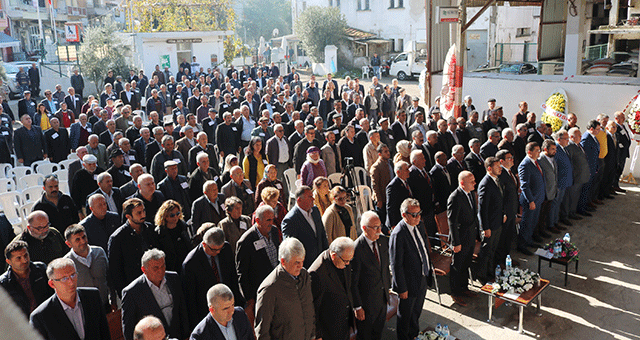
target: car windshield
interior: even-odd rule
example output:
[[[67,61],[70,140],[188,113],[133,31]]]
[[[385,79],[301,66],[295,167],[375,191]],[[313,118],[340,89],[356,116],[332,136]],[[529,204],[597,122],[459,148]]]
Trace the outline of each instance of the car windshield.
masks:
[[[5,69],[7,74],[13,74],[18,73],[19,69],[16,65],[8,64],[4,63],[6,64],[3,65]]]

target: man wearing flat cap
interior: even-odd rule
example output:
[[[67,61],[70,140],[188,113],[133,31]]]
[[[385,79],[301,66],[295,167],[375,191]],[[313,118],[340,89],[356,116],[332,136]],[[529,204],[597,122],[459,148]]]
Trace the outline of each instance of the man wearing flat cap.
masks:
[[[124,152],[120,148],[116,148],[111,152],[110,157],[112,165],[106,172],[110,173],[113,179],[113,186],[119,188],[127,183],[131,180],[131,175],[129,171],[129,167],[124,164]]]
[[[189,188],[187,177],[182,175],[178,175],[178,163],[173,160],[164,161],[164,170],[167,175],[163,180],[158,183],[157,187],[167,199],[171,199],[177,201],[183,208],[184,220],[189,220],[191,212],[189,208],[191,205],[191,201],[188,190]]]

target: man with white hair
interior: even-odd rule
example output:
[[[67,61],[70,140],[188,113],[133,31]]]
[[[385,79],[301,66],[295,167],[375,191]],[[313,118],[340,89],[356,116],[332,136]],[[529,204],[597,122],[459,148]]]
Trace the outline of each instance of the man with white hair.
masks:
[[[131,176],[131,180],[119,188],[124,198],[127,198],[133,195],[138,189],[138,183],[137,183],[139,176],[143,174],[144,172],[143,166],[139,163],[133,163],[129,169],[129,172]]]
[[[70,139],[66,128],[60,128],[60,121],[56,116],[50,119],[51,128],[43,132],[48,154],[49,161],[56,163],[67,159],[71,149]],[[8,141],[10,136],[6,136]]]
[[[118,213],[109,211],[108,208],[105,197],[101,193],[91,195],[88,199],[88,205],[91,213],[79,223],[85,228],[85,230],[89,244],[99,246],[106,251],[108,248],[108,243],[109,237],[121,224],[120,216]]]
[[[68,249],[64,242],[62,236],[58,230],[50,226],[49,219],[46,213],[42,211],[35,211],[27,216],[27,229],[15,237],[12,241],[25,241],[28,245],[29,253],[32,261],[39,261],[47,264],[55,259],[63,256],[67,253]]]
[[[151,315],[156,317],[162,321],[164,329],[168,331],[170,336],[180,339],[187,339],[190,330],[187,315],[186,303],[178,274],[172,271],[166,271],[165,252],[154,248],[146,251],[141,257],[141,267],[143,274],[128,285],[122,292],[122,326],[125,339],[133,339],[134,329],[138,321],[145,316]]]
[[[98,189],[97,176],[104,171],[103,169],[98,167],[96,157],[91,154],[86,154],[82,160],[82,166],[84,167],[76,172],[71,183],[71,195],[78,209],[82,209],[85,205],[86,200],[90,193]]]
[[[122,133],[123,131],[116,130],[116,122],[112,119],[110,119],[105,122],[105,129],[101,131],[99,130],[94,130],[94,134],[99,134],[99,142],[104,145],[107,146],[112,144],[114,140],[114,135],[117,131]],[[106,110],[103,110],[106,116]]]
[[[107,172],[103,172],[97,176],[96,182],[98,183],[98,189],[91,193],[87,196],[88,198],[95,194],[100,194],[104,196],[106,200],[108,211],[116,213],[121,216],[122,212],[122,205],[126,198],[122,196],[120,191],[116,186],[115,188],[112,176]],[[87,212],[90,211],[88,201],[88,199],[85,205]]]
[[[312,279],[312,292],[314,299],[316,322],[316,338],[341,339],[349,338],[350,328],[355,326],[355,321],[351,313],[355,307],[351,293],[351,269],[349,265],[354,256],[355,242],[347,237],[338,237],[330,244],[329,249],[322,252],[309,268],[309,273]]]
[[[78,122],[72,123],[70,129],[70,133],[71,149],[74,150],[79,146],[84,146],[88,144],[88,138],[92,131],[92,124],[87,121],[87,115],[83,113],[79,115]]]
[[[175,338],[170,338],[165,331],[162,321],[156,317],[151,315],[143,318],[135,325],[133,336],[133,340],[175,340]]]
[[[49,286],[55,290],[55,294],[45,301],[30,314],[30,323],[44,338],[54,340],[61,339],[86,339],[105,340],[110,339],[110,333],[109,326],[98,289],[91,287],[77,288],[78,275],[74,262],[67,258],[58,258],[50,263],[47,268],[47,273]]]
[[[154,218],[156,213],[165,200],[165,198],[161,191],[156,190],[156,186],[155,181],[151,175],[147,174],[143,174],[138,177],[138,191],[131,197],[141,199],[144,204],[146,213],[150,221]]]
[[[93,155],[96,157],[98,166],[102,169],[107,169],[107,151],[105,145],[99,143],[99,136],[93,134],[88,137],[88,145],[86,145],[87,151],[88,153]]]
[[[178,151],[174,149],[175,144],[173,136],[165,135],[162,139],[162,150],[155,155],[152,160],[149,169],[155,180],[159,182],[167,176],[164,170],[164,163],[167,161],[172,160],[178,163],[178,173],[181,175],[187,175],[187,167],[186,162],[182,154]]]
[[[145,128],[140,129],[140,136],[137,140],[133,141],[133,146],[132,148],[135,153],[135,162],[146,165],[145,152],[147,144],[148,144],[154,141],[151,135],[151,131],[156,128],[155,127],[152,129],[147,127],[143,127]],[[162,131],[162,127],[158,127],[161,129]]]
[[[303,267],[305,256],[305,249],[301,242],[294,238],[286,238],[281,244],[279,250],[279,259],[280,263],[265,279],[259,287],[256,302],[255,332],[258,339],[303,340],[317,339],[315,323],[315,314],[310,274]]]
[[[218,171],[214,168],[210,166],[210,160],[209,155],[205,152],[200,152],[193,158],[196,158],[196,163],[197,167],[192,171],[188,177],[189,183],[189,195],[192,201],[194,201],[202,195],[202,185],[207,181],[211,180],[216,182],[221,189],[222,185],[221,177]]]
[[[409,164],[403,160],[394,164],[394,171],[396,175],[386,187],[386,225],[387,229],[386,233],[389,233],[401,219],[400,206],[405,199],[413,197],[417,193],[413,193],[408,183],[408,180],[410,175]]]
[[[192,202],[187,189],[189,185],[186,176],[178,175],[178,164],[174,161],[170,160],[165,162],[165,171],[167,175],[164,179],[157,184],[157,189],[161,191],[165,198],[177,201],[184,208],[183,211],[184,219],[189,220],[191,216],[191,212],[189,208]]]
[[[386,318],[391,276],[389,269],[389,238],[381,234],[381,220],[375,212],[367,211],[361,217],[360,224],[363,232],[355,242],[355,249],[353,258],[350,264],[352,272],[352,279],[351,292],[356,315],[356,325],[358,330],[357,339],[381,340]]]
[[[233,166],[230,171],[231,177],[231,181],[230,181],[222,187],[221,192],[228,198],[233,196],[238,198],[243,201],[243,215],[251,216],[255,209],[254,192],[249,180],[245,179],[243,170],[238,166]]]
[[[197,134],[196,139],[196,144],[188,150],[187,155],[182,154],[189,161],[188,172],[190,173],[194,171],[198,166],[197,161],[197,156],[201,153],[207,153],[209,161],[209,166],[214,169],[218,173],[220,174],[219,163],[215,149],[213,144],[209,143],[209,139],[208,134],[202,131]]]
[[[190,339],[199,340],[222,340],[226,339],[247,340],[251,340],[255,339],[252,325],[242,307],[234,307],[234,295],[230,288],[225,285],[220,283],[215,285],[208,290],[207,295],[209,310],[205,318],[201,320],[191,334]]]

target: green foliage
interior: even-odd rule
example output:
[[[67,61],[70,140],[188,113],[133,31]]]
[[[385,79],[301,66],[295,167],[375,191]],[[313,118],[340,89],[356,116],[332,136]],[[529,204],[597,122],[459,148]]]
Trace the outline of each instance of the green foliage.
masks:
[[[126,45],[122,36],[119,32],[114,21],[107,21],[103,25],[84,28],[84,40],[80,47],[80,62],[84,76],[94,82],[98,91],[101,91],[108,70],[114,70],[114,76],[119,75],[126,77],[129,73],[130,66],[127,63],[125,55],[129,52],[130,46]]]
[[[8,80],[6,73],[6,70],[2,62],[0,62],[0,79],[5,82]]]
[[[237,57],[243,54],[246,55],[250,55],[250,50],[243,44],[242,40],[238,39],[233,36],[228,36],[224,42],[224,59],[226,64],[229,65],[235,57]]]
[[[141,32],[153,32],[164,31],[168,32],[187,31],[234,30],[236,23],[235,13],[232,7],[232,0],[209,0],[199,3],[189,0],[132,0],[132,4],[134,15],[140,22],[140,25],[136,27],[136,31]]]
[[[338,46],[346,41],[345,32],[347,25],[346,19],[337,7],[325,7],[314,6],[306,8],[296,20],[294,26],[297,36],[301,39],[302,45],[308,56],[315,62],[324,62],[324,48],[328,45],[333,45]]]
[[[273,30],[277,28],[280,36],[286,35],[291,33],[291,3],[289,0],[285,1],[275,0],[246,0],[244,5],[242,17],[240,21],[240,26],[237,31],[240,36],[244,36],[246,31],[246,43],[258,44],[261,36],[267,41],[272,38]]]

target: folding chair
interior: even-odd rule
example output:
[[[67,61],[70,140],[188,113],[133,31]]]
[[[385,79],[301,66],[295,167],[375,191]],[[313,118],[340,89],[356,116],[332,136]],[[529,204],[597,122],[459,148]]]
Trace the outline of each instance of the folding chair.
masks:
[[[25,204],[20,207],[20,212],[22,220],[22,229],[26,231],[27,225],[27,217],[32,211],[33,207],[35,204],[35,202],[31,202]]]
[[[27,175],[34,174],[34,170],[30,167],[22,166],[16,166],[18,167],[13,167],[11,170],[11,174],[6,177],[10,177],[9,178],[13,177],[17,184],[18,179]]]
[[[297,174],[294,168],[288,169],[283,172],[283,175],[288,188],[289,188],[289,197],[287,202],[288,206],[288,210],[291,210],[291,208],[295,203],[296,199],[295,197],[295,193],[297,189],[296,181],[297,179]]]
[[[0,165],[0,178],[8,177],[10,173],[11,168],[12,168],[11,164],[5,163],[1,164]]]
[[[79,157],[76,153],[72,153],[67,156],[68,161],[69,160],[74,160],[79,159]]]
[[[361,167],[354,167],[354,169],[356,176],[355,181],[357,186],[361,186],[362,185],[371,187],[370,186],[370,182],[369,175],[365,168]]]
[[[331,186],[338,185],[339,185],[342,177],[342,174],[340,173],[333,173],[328,176],[328,179],[331,185]]]
[[[68,179],[68,170],[66,169],[60,169],[52,173],[54,174],[58,177],[59,181],[63,181],[61,180],[67,181]]]
[[[70,195],[70,189],[67,180],[59,180],[59,191],[65,194]]]

